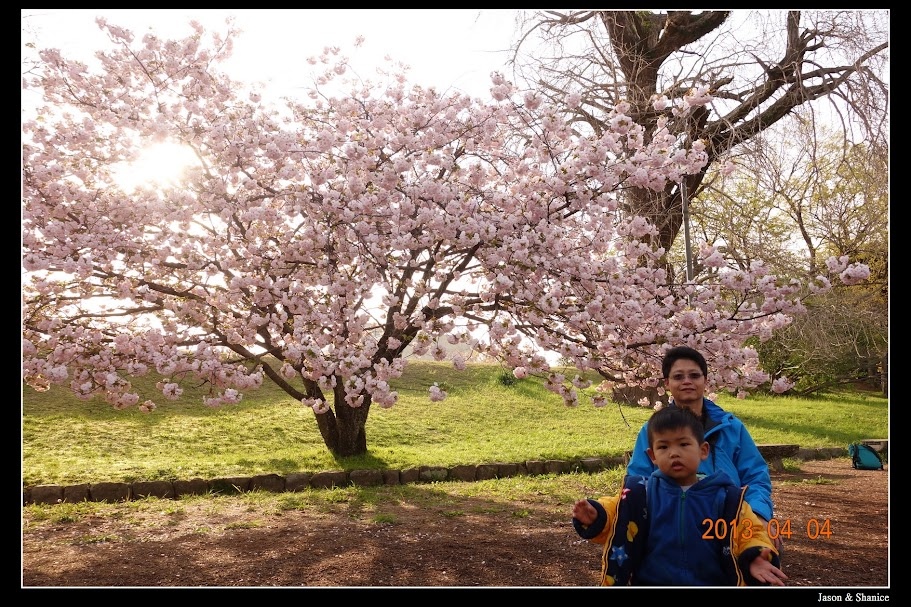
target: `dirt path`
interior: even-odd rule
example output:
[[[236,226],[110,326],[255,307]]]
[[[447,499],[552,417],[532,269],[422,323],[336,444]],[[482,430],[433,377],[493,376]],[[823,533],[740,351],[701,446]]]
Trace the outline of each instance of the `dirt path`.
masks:
[[[390,524],[352,517],[350,512],[308,512],[293,510],[264,515],[242,504],[215,517],[204,506],[182,507],[177,515],[114,517],[59,523],[23,519],[22,554],[22,587],[253,587],[528,586],[592,586],[597,584],[601,558],[598,548],[578,539],[562,506],[524,502],[486,514],[483,505],[464,500],[434,509],[402,502],[390,515]],[[789,522],[793,536],[785,542],[783,565],[791,586],[889,586],[888,513],[888,472],[855,471],[846,458],[803,462],[801,473],[774,473],[773,480],[778,521]]]

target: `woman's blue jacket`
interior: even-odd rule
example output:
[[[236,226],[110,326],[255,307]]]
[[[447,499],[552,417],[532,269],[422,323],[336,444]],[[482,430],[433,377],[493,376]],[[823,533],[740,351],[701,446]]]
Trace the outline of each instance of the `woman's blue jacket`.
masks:
[[[706,423],[705,437],[711,447],[709,457],[702,461],[698,471],[707,475],[720,471],[725,473],[736,485],[749,487],[745,497],[755,514],[768,521],[774,516],[771,481],[768,466],[744,424],[734,415],[724,410],[712,401],[704,397],[703,406]],[[647,455],[648,442],[646,422],[639,431],[627,469],[628,475],[650,476],[657,468]],[[669,406],[675,406],[672,400]]]

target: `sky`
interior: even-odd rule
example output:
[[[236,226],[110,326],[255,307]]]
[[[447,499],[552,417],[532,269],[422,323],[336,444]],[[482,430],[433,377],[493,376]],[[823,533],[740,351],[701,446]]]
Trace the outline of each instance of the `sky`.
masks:
[[[310,70],[305,58],[319,55],[324,46],[338,46],[358,61],[374,60],[378,66],[386,55],[411,66],[409,81],[424,86],[435,86],[442,91],[453,87],[475,96],[488,96],[490,71],[503,69],[509,47],[516,37],[515,10],[449,9],[442,10],[372,9],[238,9],[21,9],[23,42],[33,42],[39,47],[54,47],[83,60],[89,60],[95,50],[109,48],[107,39],[95,22],[95,17],[104,15],[109,23],[132,30],[138,39],[151,28],[161,38],[185,37],[191,33],[189,20],[196,19],[208,29],[226,31],[225,18],[235,16],[235,26],[244,31],[235,41],[234,56],[226,68],[234,79],[250,82],[266,81],[273,95],[295,95],[308,87]],[[365,38],[365,46],[355,51],[352,44],[359,34]],[[371,70],[373,66],[364,63],[364,71]]]
[[[435,86],[441,93],[452,88],[489,100],[490,72],[504,69],[509,48],[516,37],[516,10],[447,9],[437,10],[375,9],[371,10],[339,9],[21,9],[21,36],[23,60],[35,52],[24,45],[33,43],[36,48],[58,48],[67,56],[91,64],[95,51],[112,48],[110,41],[94,20],[101,15],[110,23],[133,31],[138,41],[151,30],[161,39],[183,38],[193,33],[189,23],[196,19],[208,30],[227,32],[226,18],[234,17],[234,26],[243,31],[235,38],[233,56],[223,66],[232,78],[246,83],[263,82],[265,97],[302,97],[312,85],[312,68],[306,58],[319,55],[326,46],[340,46],[358,75],[365,79],[374,77],[376,68],[387,64],[385,56],[410,66],[409,82],[425,86]],[[168,181],[176,177],[193,158],[188,150],[165,144],[147,149],[138,161],[118,172],[118,181],[126,190],[149,180]],[[23,118],[41,102],[38,91],[30,90],[22,93]],[[365,41],[358,49],[353,42],[361,35]]]

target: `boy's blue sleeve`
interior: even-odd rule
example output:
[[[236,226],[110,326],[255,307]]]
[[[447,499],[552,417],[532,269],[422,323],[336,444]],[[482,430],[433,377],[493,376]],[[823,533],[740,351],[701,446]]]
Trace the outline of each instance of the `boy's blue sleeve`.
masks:
[[[627,466],[627,475],[649,477],[656,468],[656,467],[648,456],[647,451],[648,447],[647,428],[647,423],[641,427],[633,448],[631,458]]]

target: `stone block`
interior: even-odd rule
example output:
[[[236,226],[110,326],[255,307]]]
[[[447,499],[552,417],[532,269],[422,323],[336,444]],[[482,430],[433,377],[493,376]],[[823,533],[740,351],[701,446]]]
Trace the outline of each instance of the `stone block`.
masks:
[[[310,488],[310,482],[313,475],[311,473],[300,472],[296,473],[290,473],[285,476],[285,491],[297,492],[306,490]]]
[[[545,472],[545,462],[540,460],[527,460],[525,463],[526,468],[529,475],[543,475]]]
[[[250,477],[223,477],[209,480],[209,490],[214,493],[227,495],[241,493],[245,492],[249,490],[251,481]]]
[[[89,484],[81,484],[64,487],[63,494],[63,501],[69,503],[77,503],[90,500],[90,495]]]
[[[53,485],[40,485],[31,488],[30,493],[32,503],[39,504],[54,504],[63,502],[64,490],[63,486]]]
[[[115,502],[129,500],[131,496],[131,488],[129,484],[117,482],[103,482],[95,484],[91,484],[89,490],[92,501]]]
[[[582,470],[589,473],[599,472],[606,468],[606,464],[604,458],[583,458],[580,462]]]
[[[385,485],[397,485],[401,484],[400,471],[398,470],[390,470],[386,469],[382,471],[383,481]]]
[[[423,482],[438,482],[447,480],[448,476],[448,469],[440,466],[422,466],[419,470],[419,479]]]
[[[507,478],[517,476],[519,473],[519,469],[517,464],[513,463],[497,463],[497,474],[498,478]]]
[[[546,460],[544,463],[544,469],[546,473],[553,474],[568,474],[571,470],[571,466],[570,462],[562,460]]]
[[[257,475],[252,477],[250,483],[250,490],[260,490],[270,492],[281,492],[285,491],[286,479],[278,474],[266,474],[264,475]]]
[[[888,454],[888,439],[863,439],[861,443],[869,446],[878,452],[884,455]]]
[[[409,468],[400,471],[400,480],[401,484],[416,483],[420,481],[420,468]]]
[[[473,465],[458,465],[451,468],[449,472],[449,477],[451,480],[464,481],[469,482],[477,480],[477,467]]]
[[[619,455],[614,457],[604,458],[605,465],[605,469],[609,469],[619,467],[627,468],[626,467],[628,463],[628,459]]]
[[[172,482],[160,480],[162,481],[150,481],[134,482],[132,486],[132,496],[134,499],[148,497],[171,499],[175,498],[175,490]]]
[[[498,464],[479,464],[477,467],[477,480],[487,480],[497,478],[498,472]]]
[[[796,458],[803,460],[812,460],[817,459],[818,455],[816,449],[810,448],[800,448],[797,453]]]
[[[313,475],[310,480],[310,486],[314,488],[344,487],[348,485],[348,473],[344,471],[328,471],[324,472],[318,472]]]
[[[357,486],[377,486],[382,485],[384,481],[381,470],[352,470],[348,476],[351,483]]]
[[[172,484],[174,489],[174,493],[177,498],[187,495],[205,495],[209,493],[210,489],[208,480],[199,478],[195,478],[187,480],[175,480]]]

